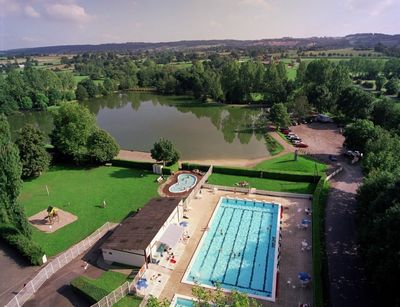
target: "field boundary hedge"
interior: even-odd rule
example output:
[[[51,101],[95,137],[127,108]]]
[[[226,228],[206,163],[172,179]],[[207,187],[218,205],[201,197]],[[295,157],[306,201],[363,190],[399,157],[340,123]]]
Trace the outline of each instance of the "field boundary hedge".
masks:
[[[154,163],[150,162],[136,161],[126,160],[118,159],[114,159],[111,161],[113,166],[117,166],[124,167],[149,170],[151,171]]]
[[[297,182],[304,182],[315,183],[319,181],[322,176],[317,176],[305,173],[300,173],[268,171],[250,169],[229,167],[215,166],[213,168],[213,173],[242,176],[262,178],[279,180]],[[182,163],[182,169],[189,170],[198,169],[202,171],[207,171],[209,167],[208,165],[193,164],[187,163]]]
[[[312,207],[312,248],[313,270],[313,298],[314,306],[322,307],[327,305],[327,262],[325,244],[324,225],[325,227],[325,208],[329,190],[329,183],[325,177],[321,177],[313,194]]]

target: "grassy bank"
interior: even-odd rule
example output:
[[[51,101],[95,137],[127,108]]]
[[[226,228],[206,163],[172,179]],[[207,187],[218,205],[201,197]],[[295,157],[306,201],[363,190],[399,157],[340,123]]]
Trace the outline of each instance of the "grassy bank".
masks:
[[[268,160],[262,162],[254,167],[256,170],[273,171],[298,172],[312,174],[321,174],[325,172],[327,168],[326,164],[316,161],[306,156],[299,155],[297,161],[294,160],[294,153],[288,153],[288,154]]]
[[[33,227],[33,240],[41,246],[49,257],[66,249],[85,238],[106,222],[119,222],[132,212],[142,207],[152,198],[158,195],[157,190],[158,186],[155,180],[157,176],[148,171],[119,167],[105,167],[87,168],[56,166],[38,178],[25,182],[19,200],[24,206],[28,217],[33,215],[45,209],[50,205],[71,213],[77,216],[78,220],[52,233],[45,233]],[[101,205],[105,199],[107,205],[105,209]],[[47,196],[46,186],[50,190]]]
[[[269,152],[272,156],[276,155],[284,150],[284,147],[276,140],[270,134],[266,134],[265,136],[265,140],[267,148]]]
[[[312,194],[314,191],[316,186],[314,183],[302,182],[295,182],[279,180],[260,178],[253,177],[232,175],[214,173],[208,178],[208,183],[217,185],[226,186],[237,187],[237,183],[245,181],[249,183],[250,187],[258,189],[265,190],[281,192],[287,192],[308,194]]]

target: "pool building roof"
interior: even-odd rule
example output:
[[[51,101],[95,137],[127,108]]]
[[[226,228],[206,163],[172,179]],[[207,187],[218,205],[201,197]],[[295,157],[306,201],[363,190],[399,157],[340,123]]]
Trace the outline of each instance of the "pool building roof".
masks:
[[[166,222],[168,218],[177,207],[182,198],[154,198],[147,203],[139,212],[123,221],[114,231],[101,247],[101,248],[119,250],[145,250],[149,245],[160,229]]]

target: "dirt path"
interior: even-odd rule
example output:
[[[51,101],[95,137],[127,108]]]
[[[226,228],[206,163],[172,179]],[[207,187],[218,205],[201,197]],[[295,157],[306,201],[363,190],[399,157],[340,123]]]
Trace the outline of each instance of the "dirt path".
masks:
[[[258,158],[250,159],[195,159],[197,160],[189,159],[181,160],[180,163],[188,163],[210,165],[228,166],[245,167],[253,167],[262,162],[267,160],[281,156],[294,151],[294,147],[289,144],[279,136],[279,134],[275,132],[270,132],[270,135],[284,147],[284,150],[278,154],[273,156],[267,156]],[[135,161],[151,162],[155,163],[156,162],[151,156],[149,152],[134,151],[126,150],[120,150],[120,151],[117,157],[119,159]]]

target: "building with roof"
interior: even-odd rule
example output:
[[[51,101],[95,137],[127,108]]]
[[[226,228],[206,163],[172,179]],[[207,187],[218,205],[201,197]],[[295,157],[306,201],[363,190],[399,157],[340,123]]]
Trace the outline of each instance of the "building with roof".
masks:
[[[124,220],[114,231],[101,247],[103,257],[106,262],[115,262],[132,266],[141,267],[145,264],[152,262],[152,256],[158,249],[166,247],[173,248],[182,236],[183,230],[179,225],[183,218],[183,207],[181,198],[156,198],[149,201],[138,213]]]

